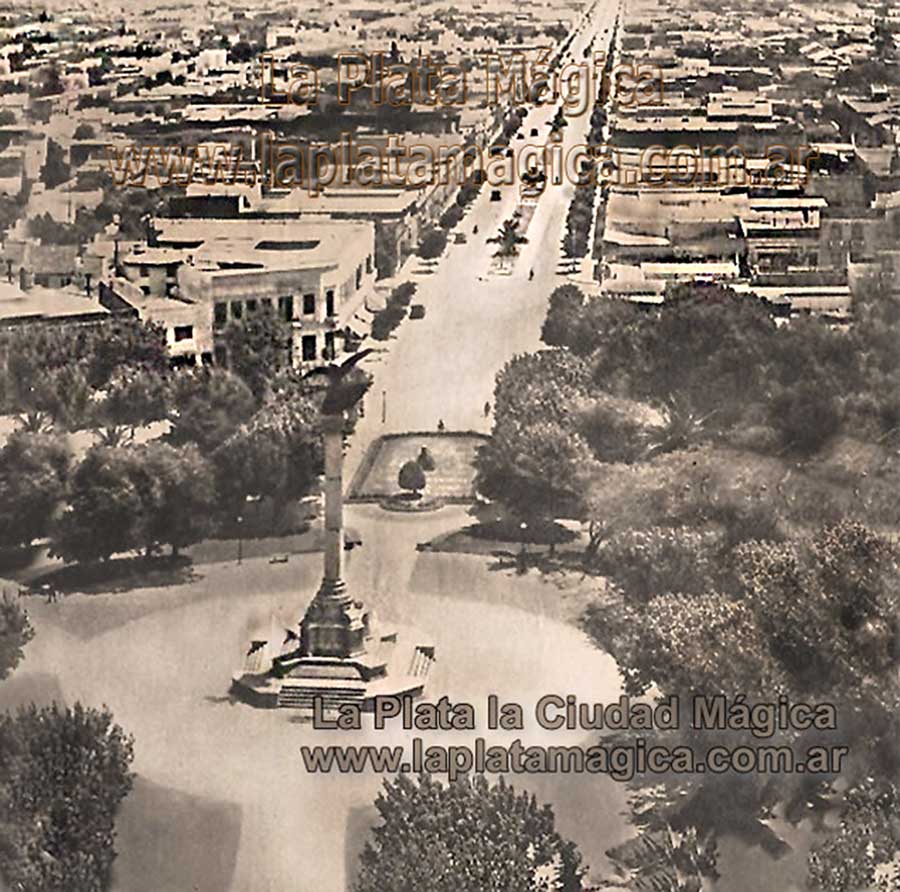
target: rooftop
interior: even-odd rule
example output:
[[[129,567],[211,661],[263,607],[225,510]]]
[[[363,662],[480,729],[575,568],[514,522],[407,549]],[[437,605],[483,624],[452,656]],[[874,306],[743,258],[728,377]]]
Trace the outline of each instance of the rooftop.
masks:
[[[10,283],[5,281],[0,284],[0,324],[21,321],[49,321],[55,319],[68,319],[88,315],[100,318],[109,315],[110,311],[100,303],[96,295],[87,296],[84,291],[73,286],[65,288],[47,288],[35,286],[23,291],[17,282]]]

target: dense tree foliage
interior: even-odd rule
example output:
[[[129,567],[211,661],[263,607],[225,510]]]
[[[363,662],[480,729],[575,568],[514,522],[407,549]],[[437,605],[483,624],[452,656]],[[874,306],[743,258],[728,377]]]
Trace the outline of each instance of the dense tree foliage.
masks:
[[[72,476],[68,506],[60,518],[52,539],[52,552],[67,561],[90,562],[133,550],[140,540],[139,530],[142,513],[141,494],[139,490],[138,467],[134,451],[126,448],[99,447],[89,451]]]
[[[801,755],[810,744],[855,742],[843,776],[852,784],[869,775],[874,789],[859,821],[851,793],[842,829],[813,853],[811,880],[830,892],[854,892],[884,878],[899,851],[891,784],[900,762],[897,745],[900,571],[892,534],[900,523],[895,497],[900,437],[900,302],[876,287],[859,294],[851,326],[836,327],[811,316],[776,322],[772,306],[714,285],[671,288],[661,306],[649,309],[602,297],[587,299],[572,285],[554,290],[541,337],[552,350],[514,359],[498,376],[492,437],[477,459],[479,491],[518,515],[538,505],[552,516],[574,516],[585,522],[584,570],[606,576],[606,589],[585,613],[584,626],[597,643],[615,657],[630,694],[677,694],[683,704],[699,694],[771,704],[781,693],[793,701],[836,703],[838,732],[781,731],[764,742],[786,744]],[[760,774],[652,778],[639,821],[657,833],[670,822],[721,832],[725,828],[746,829],[774,802],[802,810],[824,776]],[[749,731],[694,732],[687,725],[673,733],[701,754],[714,744],[761,746]]]
[[[551,892],[574,892],[581,889],[581,857],[574,844],[562,838],[556,830],[553,812],[549,806],[540,807],[532,795],[517,792],[502,780],[492,787],[481,774],[472,779],[462,778],[446,786],[426,775],[414,780],[402,774],[394,781],[387,781],[375,804],[381,819],[360,856],[360,868],[355,887],[356,892],[404,892],[415,889],[428,889],[434,892]]]
[[[89,709],[77,704],[73,708],[30,706],[13,715],[0,716],[0,875],[12,888],[51,892],[98,892],[108,887],[116,854],[114,825],[117,808],[131,789],[132,740],[114,723],[109,711]]]
[[[196,445],[188,444],[179,448],[157,441],[141,447],[136,452],[136,473],[140,475],[141,513],[138,531],[140,547],[151,553],[162,544],[170,546],[174,555],[181,549],[202,540],[212,529],[217,496],[213,471],[209,463],[204,459]]]
[[[109,321],[97,326],[64,328],[48,327],[9,330],[0,334],[0,387],[5,411],[23,415],[32,430],[53,422],[65,427],[79,428],[89,425],[91,391],[103,390],[118,372],[143,371],[164,375],[168,369],[168,358],[164,331],[159,327],[129,317]]]
[[[53,552],[68,561],[89,562],[136,550],[151,554],[168,544],[174,552],[203,538],[210,531],[216,496],[213,472],[194,444],[176,448],[163,442],[154,442],[140,447],[96,447],[88,452],[72,476],[68,505],[59,520],[52,541]]]
[[[65,441],[56,437],[19,431],[12,433],[0,453],[0,546],[25,545],[48,534],[52,517],[66,495],[70,466],[70,456]]]
[[[519,515],[578,516],[581,496],[580,477],[589,470],[593,459],[587,441],[575,430],[577,407],[588,392],[589,382],[588,368],[579,358],[558,351],[542,351],[536,354],[519,356],[510,361],[498,375],[494,396],[495,423],[491,439],[479,451],[476,463],[478,490],[485,496],[501,500]]]
[[[180,444],[190,442],[196,443],[204,453],[209,454],[225,441],[244,423],[250,419],[256,408],[256,401],[250,389],[239,376],[226,370],[215,368],[185,370],[174,378],[171,389],[171,439],[173,443]]]
[[[813,849],[809,859],[809,882],[811,887],[826,892],[855,892],[862,889],[876,889],[880,892],[895,892],[900,881],[900,790],[895,783],[881,783],[869,778],[847,792],[844,798],[838,829]]]
[[[261,497],[271,500],[273,522],[278,519],[287,504],[308,494],[322,470],[324,459],[319,416],[320,395],[310,391],[307,384],[292,373],[280,377],[268,399],[250,419],[223,442],[213,454],[222,508],[231,517],[239,514],[246,497]]]
[[[430,228],[421,237],[417,250],[418,255],[425,260],[431,260],[435,259],[441,255],[446,247],[447,243],[447,234],[443,229],[435,228]]]
[[[92,422],[101,429],[104,445],[117,446],[126,441],[133,441],[138,428],[169,417],[169,383],[166,378],[152,370],[125,367],[116,372],[95,400],[92,412]]]
[[[229,368],[245,381],[257,399],[262,398],[272,378],[291,362],[291,333],[289,324],[278,317],[271,308],[264,305],[241,322],[232,321],[225,330],[224,339],[227,347]]]
[[[17,602],[5,593],[0,597],[0,681],[6,678],[17,666],[21,662],[25,645],[33,638],[34,632],[26,613]]]

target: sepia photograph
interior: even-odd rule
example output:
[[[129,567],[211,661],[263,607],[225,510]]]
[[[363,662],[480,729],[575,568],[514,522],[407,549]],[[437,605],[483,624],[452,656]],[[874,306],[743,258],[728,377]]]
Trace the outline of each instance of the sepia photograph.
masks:
[[[0,892],[900,892],[900,1],[867,0],[0,0]]]

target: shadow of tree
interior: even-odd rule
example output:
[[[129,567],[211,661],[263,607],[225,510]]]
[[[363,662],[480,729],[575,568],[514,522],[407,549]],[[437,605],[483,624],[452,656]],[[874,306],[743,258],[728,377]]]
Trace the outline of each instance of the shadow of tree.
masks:
[[[195,572],[190,558],[185,556],[122,557],[91,564],[74,564],[53,570],[37,577],[30,584],[35,594],[41,594],[42,586],[48,586],[63,594],[81,593],[88,594],[104,594],[128,592],[136,588],[177,586],[196,581],[199,577]]]

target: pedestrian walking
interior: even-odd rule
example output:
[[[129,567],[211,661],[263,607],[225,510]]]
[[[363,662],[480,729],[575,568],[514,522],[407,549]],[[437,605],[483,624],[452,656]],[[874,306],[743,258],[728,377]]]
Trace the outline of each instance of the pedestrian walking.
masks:
[[[485,418],[489,417],[491,410],[491,405],[489,401],[485,401],[484,408],[483,410]]]
[[[443,419],[439,419],[437,427],[438,432],[444,432],[445,428],[445,425]]]

